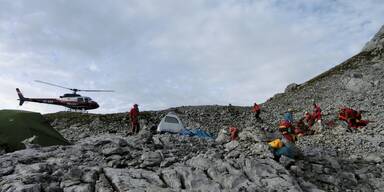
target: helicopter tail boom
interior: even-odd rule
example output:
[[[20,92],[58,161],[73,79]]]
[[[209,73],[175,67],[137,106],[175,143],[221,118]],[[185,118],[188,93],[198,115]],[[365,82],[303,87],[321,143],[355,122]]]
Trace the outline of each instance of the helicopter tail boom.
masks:
[[[19,88],[16,88],[17,93],[19,97],[18,101],[19,100],[20,101],[19,104],[21,107],[24,102],[25,100],[26,102],[26,99],[21,92]]]

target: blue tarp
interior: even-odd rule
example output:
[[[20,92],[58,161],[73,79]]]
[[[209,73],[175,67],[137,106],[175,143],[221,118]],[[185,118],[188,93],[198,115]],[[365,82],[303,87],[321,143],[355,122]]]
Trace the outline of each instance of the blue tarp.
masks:
[[[179,135],[191,137],[205,138],[210,139],[214,139],[214,137],[210,133],[203,130],[199,128],[195,128],[197,129],[184,129],[179,132]]]
[[[197,129],[196,129],[193,131],[195,135],[196,136],[200,138],[211,138],[213,139],[212,135],[209,133],[199,128]]]
[[[187,129],[182,129],[179,133],[179,135],[192,137],[193,135],[194,137],[194,133]]]

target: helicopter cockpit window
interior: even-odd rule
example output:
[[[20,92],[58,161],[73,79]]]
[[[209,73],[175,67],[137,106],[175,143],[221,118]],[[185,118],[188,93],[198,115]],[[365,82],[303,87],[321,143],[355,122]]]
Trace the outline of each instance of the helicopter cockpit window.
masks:
[[[85,102],[89,102],[90,100],[90,98],[86,97],[85,100]]]
[[[85,100],[82,98],[78,98],[77,101],[79,102],[83,102]]]

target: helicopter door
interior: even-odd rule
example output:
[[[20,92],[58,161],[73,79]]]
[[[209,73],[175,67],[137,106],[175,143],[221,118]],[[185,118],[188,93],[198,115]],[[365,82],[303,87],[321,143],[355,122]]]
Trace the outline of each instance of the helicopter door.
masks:
[[[79,98],[78,97],[77,102],[84,102],[84,99],[83,98]]]

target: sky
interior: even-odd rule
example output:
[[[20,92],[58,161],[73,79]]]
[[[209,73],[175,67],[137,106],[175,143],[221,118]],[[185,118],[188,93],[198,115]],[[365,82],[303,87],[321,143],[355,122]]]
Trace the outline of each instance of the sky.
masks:
[[[0,0],[0,109],[12,109],[29,110],[44,113],[63,111],[64,107],[29,102],[19,107],[15,88],[20,88],[26,97],[57,97],[70,91],[34,82],[40,80],[68,87],[82,89],[113,89],[114,93],[83,93],[99,103],[100,108],[92,111],[94,113],[111,113],[128,111],[134,103],[138,103],[141,110],[156,110],[179,106],[196,105],[238,105],[245,106],[264,102],[275,94],[283,91],[289,83],[302,83],[331,68],[359,52],[362,48],[384,23],[384,3],[380,0],[197,0],[190,1],[170,0],[117,0],[103,1],[83,0]]]

